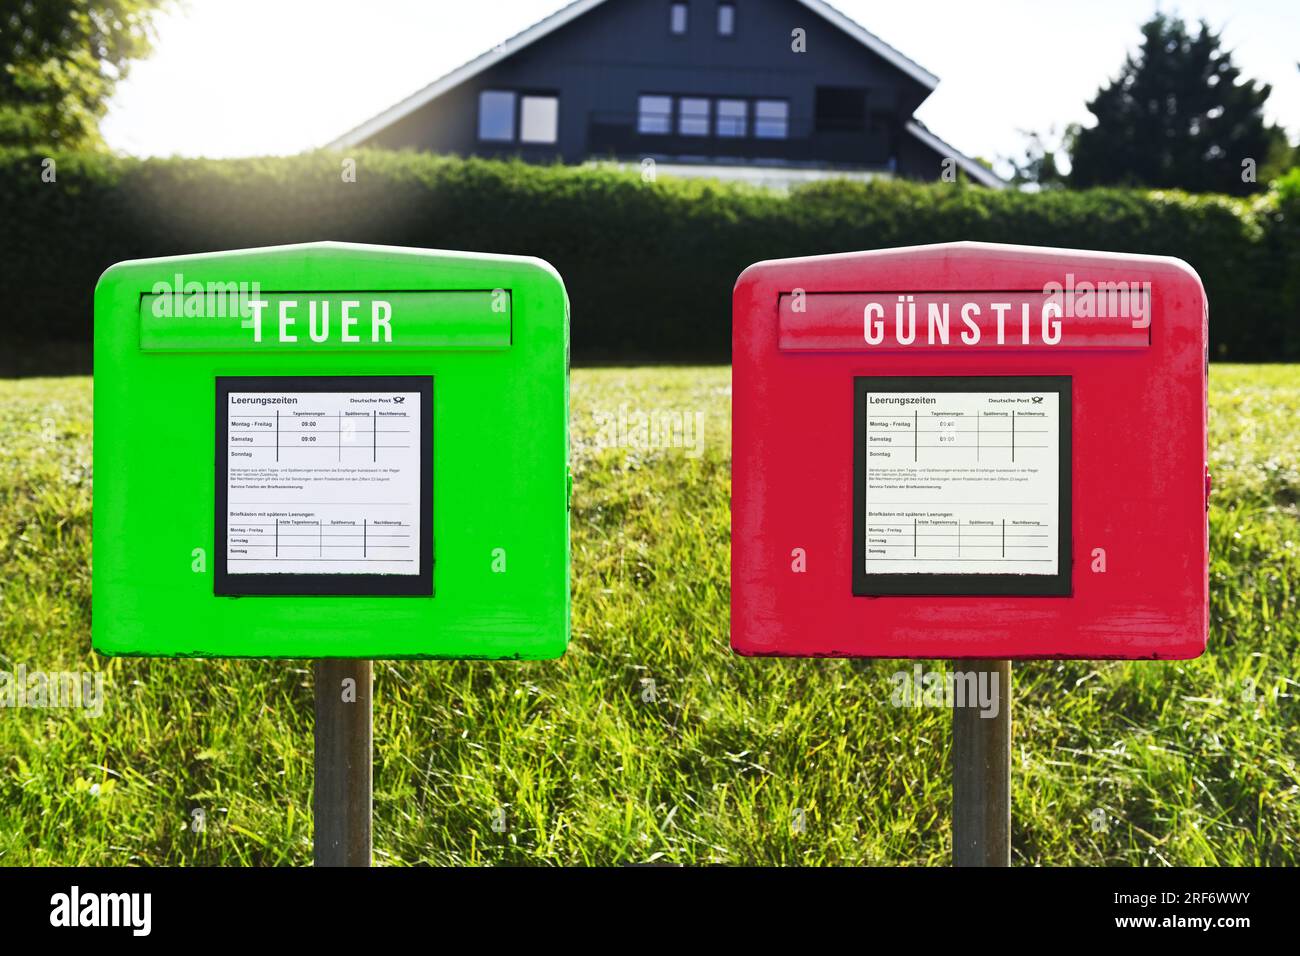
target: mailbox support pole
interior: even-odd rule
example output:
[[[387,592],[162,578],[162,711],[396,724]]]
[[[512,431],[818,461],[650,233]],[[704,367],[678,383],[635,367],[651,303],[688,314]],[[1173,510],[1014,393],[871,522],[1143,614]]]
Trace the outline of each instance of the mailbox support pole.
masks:
[[[372,662],[368,660],[326,660],[314,661],[315,724],[314,859],[315,866],[371,866],[372,767]]]
[[[953,663],[959,683],[963,674],[975,676],[976,686],[989,689],[989,702],[997,701],[996,716],[983,716],[977,701],[966,701],[966,706],[953,705],[953,832],[953,861],[955,866],[1010,866],[1011,661],[966,660]]]

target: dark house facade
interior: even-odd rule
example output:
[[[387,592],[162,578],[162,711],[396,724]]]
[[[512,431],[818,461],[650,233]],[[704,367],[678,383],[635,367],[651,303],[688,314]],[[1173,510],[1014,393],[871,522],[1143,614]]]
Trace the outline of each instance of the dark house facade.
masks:
[[[330,144],[336,148],[364,145],[494,157],[517,156],[536,162],[609,160],[639,163],[650,157],[674,172],[771,181],[817,178],[827,175],[890,176],[933,181],[954,167],[982,185],[1002,186],[995,174],[949,147],[912,117],[937,84],[937,78],[822,0],[579,0],[442,78]]]

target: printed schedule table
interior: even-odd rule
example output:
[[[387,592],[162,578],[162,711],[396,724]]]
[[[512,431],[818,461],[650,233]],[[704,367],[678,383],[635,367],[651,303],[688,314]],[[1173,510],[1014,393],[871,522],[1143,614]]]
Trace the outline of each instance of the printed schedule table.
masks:
[[[422,432],[423,395],[417,390],[296,391],[289,386],[283,391],[243,391],[233,388],[224,395],[224,556],[227,575],[374,575],[413,576],[421,574]]]
[[[1061,394],[1054,388],[999,387],[993,378],[981,382],[981,390],[892,388],[884,378],[860,394],[862,529],[861,554],[863,576],[899,576],[1035,576],[1054,579],[1061,574]]]
[[[359,523],[354,519],[296,518],[275,518],[270,521],[252,521],[230,518],[227,529],[227,559],[231,562],[279,562],[278,567],[285,570],[291,564],[306,561],[343,564],[413,562],[416,554],[415,528],[408,523],[389,519],[363,517]],[[324,504],[315,509],[318,515],[340,505]]]
[[[413,414],[418,416],[418,394],[414,406],[387,410],[346,409],[332,412],[322,408],[277,408],[273,411],[230,411],[228,421],[228,441],[233,458],[237,449],[247,449],[249,461],[289,461],[290,452],[308,453],[301,460],[319,463],[324,457],[310,453],[332,453],[336,461],[359,461],[367,459],[378,463],[380,451],[409,450],[417,434]],[[239,396],[247,400],[257,396]]]

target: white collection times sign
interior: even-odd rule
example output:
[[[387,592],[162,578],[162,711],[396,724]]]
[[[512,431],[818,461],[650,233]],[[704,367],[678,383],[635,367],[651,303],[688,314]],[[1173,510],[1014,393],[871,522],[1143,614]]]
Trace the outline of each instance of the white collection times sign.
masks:
[[[856,493],[860,495],[859,583],[910,588],[934,585],[935,590],[909,593],[980,593],[979,588],[993,586],[993,593],[1017,593],[1013,584],[1037,577],[1029,593],[1059,593],[1068,581],[1069,509],[1068,476],[1069,392],[1059,379],[1000,379],[996,377],[955,381],[913,380],[904,387],[884,377],[860,381]],[[973,380],[979,387],[962,387]]]
[[[227,418],[226,557],[232,574],[308,573],[313,574],[415,574],[419,573],[420,437],[420,394],[415,392],[230,392]]]

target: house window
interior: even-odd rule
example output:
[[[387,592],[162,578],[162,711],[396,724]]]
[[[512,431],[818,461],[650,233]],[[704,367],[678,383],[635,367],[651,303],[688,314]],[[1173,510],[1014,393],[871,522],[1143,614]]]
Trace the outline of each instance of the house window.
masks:
[[[735,29],[736,5],[732,2],[720,2],[717,9],[717,32],[719,36],[729,37],[734,35]]]
[[[485,90],[480,93],[478,127],[479,139],[484,141],[511,142],[515,137],[515,123],[516,97],[514,93],[506,91]]]
[[[552,144],[557,143],[558,125],[558,100],[556,96],[534,95],[526,95],[521,98],[520,117],[520,140],[525,143]]]
[[[747,104],[746,100],[730,99],[719,99],[716,104],[716,136],[728,138],[745,137],[747,130]]]
[[[675,35],[683,35],[687,32],[688,26],[688,4],[685,2],[674,2],[670,4],[670,32]]]
[[[705,98],[683,97],[678,100],[678,133],[685,136],[708,136],[710,127],[710,100]]]
[[[839,130],[860,131],[866,129],[866,92],[865,88],[829,87],[818,86],[815,91],[815,127],[818,131]]]
[[[650,95],[641,95],[638,101],[638,109],[637,132],[643,134],[667,134],[671,132],[672,110],[672,100],[670,96]]]
[[[758,138],[771,139],[787,139],[789,130],[788,102],[781,100],[760,100],[755,101],[754,118],[754,136]]]

